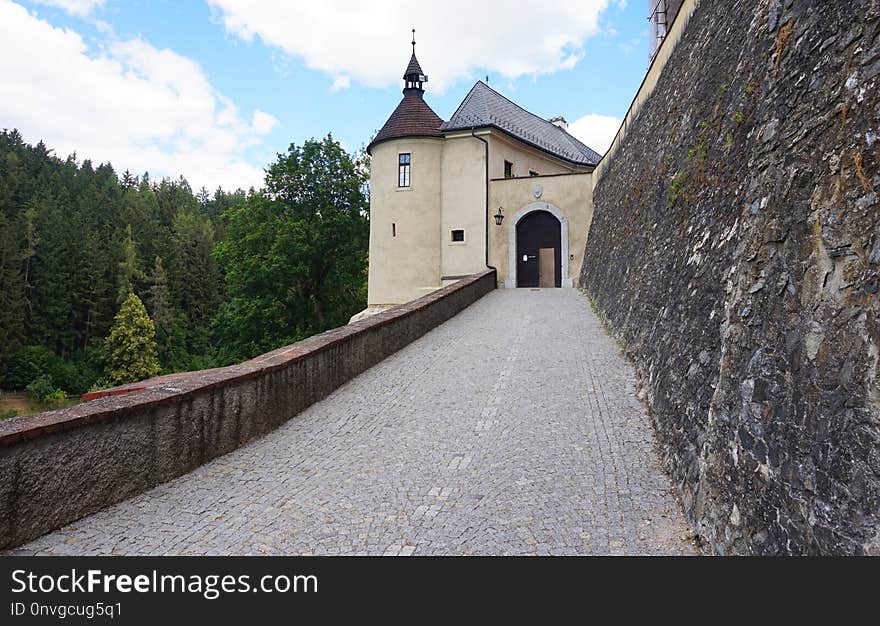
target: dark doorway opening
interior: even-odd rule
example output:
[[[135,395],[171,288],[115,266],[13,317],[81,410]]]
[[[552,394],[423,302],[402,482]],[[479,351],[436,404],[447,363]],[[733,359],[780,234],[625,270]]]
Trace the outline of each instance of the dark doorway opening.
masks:
[[[516,226],[517,287],[531,288],[542,287],[561,287],[562,282],[561,233],[561,224],[555,216],[546,211],[535,211],[524,217]],[[548,267],[552,263],[553,268]]]

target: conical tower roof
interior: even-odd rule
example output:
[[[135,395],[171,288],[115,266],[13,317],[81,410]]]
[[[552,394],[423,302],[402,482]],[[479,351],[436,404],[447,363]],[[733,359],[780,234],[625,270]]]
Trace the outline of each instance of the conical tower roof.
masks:
[[[415,53],[415,41],[413,41],[413,51],[404,75],[405,86],[402,100],[367,148],[369,154],[375,145],[386,140],[409,137],[443,137],[440,127],[444,122],[428,105],[423,99],[424,91],[422,84],[428,80],[419,63]]]
[[[421,91],[416,89],[406,89],[402,100],[367,148],[367,151],[371,153],[373,147],[380,142],[392,139],[408,137],[444,137],[440,129],[443,121],[428,105],[423,99]]]
[[[408,79],[412,76],[422,76],[426,78],[423,71],[417,58],[414,49],[413,51],[409,63],[403,76],[404,80]]]

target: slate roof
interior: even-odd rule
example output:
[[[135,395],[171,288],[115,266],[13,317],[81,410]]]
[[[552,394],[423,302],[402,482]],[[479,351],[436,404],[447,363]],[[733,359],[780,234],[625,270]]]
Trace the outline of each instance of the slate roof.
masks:
[[[540,117],[529,112],[492,89],[482,81],[478,81],[471,90],[448,122],[443,123],[441,130],[445,132],[490,127],[499,129],[522,141],[572,164],[583,166],[594,166],[602,159],[600,155],[561,128]]]

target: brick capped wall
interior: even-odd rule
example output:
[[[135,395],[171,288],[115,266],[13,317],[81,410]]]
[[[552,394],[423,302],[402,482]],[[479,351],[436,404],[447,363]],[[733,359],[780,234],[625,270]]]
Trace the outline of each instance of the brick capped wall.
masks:
[[[880,204],[880,0],[701,0],[651,96],[644,103],[594,191],[595,210],[580,281],[612,329],[622,339],[643,375],[643,393],[650,407],[669,466],[690,517],[709,550],[718,553],[862,554],[880,551],[880,388],[877,369],[880,350]]]

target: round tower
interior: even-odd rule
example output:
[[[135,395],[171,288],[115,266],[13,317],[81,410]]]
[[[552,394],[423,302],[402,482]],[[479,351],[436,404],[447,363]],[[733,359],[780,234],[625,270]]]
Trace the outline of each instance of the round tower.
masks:
[[[371,204],[368,301],[371,307],[404,303],[419,297],[441,286],[440,255],[441,171],[444,136],[440,128],[444,121],[424,102],[424,84],[428,80],[416,57],[414,36],[411,58],[403,76],[404,84],[402,100],[367,148],[371,158],[370,193]]]

